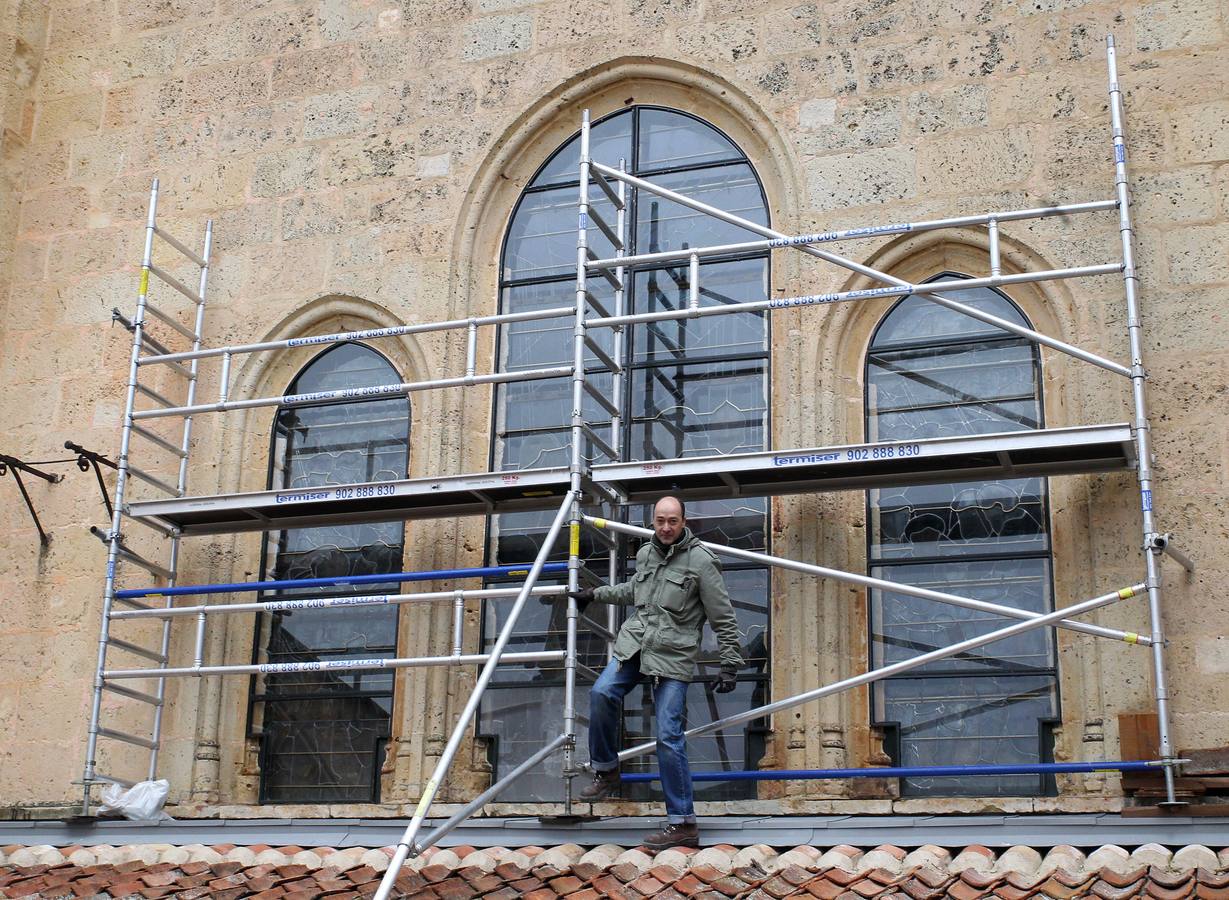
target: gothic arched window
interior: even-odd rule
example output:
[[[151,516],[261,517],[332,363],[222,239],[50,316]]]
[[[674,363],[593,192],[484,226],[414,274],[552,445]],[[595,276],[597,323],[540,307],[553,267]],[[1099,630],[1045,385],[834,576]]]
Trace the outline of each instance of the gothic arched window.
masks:
[[[768,447],[768,324],[762,314],[740,314],[639,325],[629,330],[622,362],[625,368],[623,459],[645,460],[755,451]],[[591,157],[614,167],[623,159],[632,174],[760,223],[768,224],[768,210],[760,181],[743,152],[719,130],[689,114],[659,107],[636,105],[597,121],[591,129]],[[568,306],[574,303],[579,140],[574,136],[547,160],[522,194],[507,229],[500,268],[500,312]],[[568,464],[572,381],[562,378],[503,385],[496,393],[491,468],[509,470]],[[714,695],[703,682],[717,673],[716,646],[707,630],[700,674],[689,691],[689,725],[699,725],[764,701],[768,689],[768,574],[764,566],[726,563],[726,577],[744,635],[747,663],[735,693]],[[501,670],[484,701],[479,730],[493,738],[497,775],[520,762],[557,733],[558,720],[540,712],[562,708],[562,668],[545,667]],[[642,253],[750,240],[751,233],[646,193],[631,191],[628,209],[629,253]],[[499,364],[504,371],[567,364],[572,360],[572,318],[509,325],[500,335]],[[753,498],[688,504],[689,525],[703,538],[757,550],[766,549],[766,501]],[[770,284],[767,252],[717,257],[701,265],[702,305],[766,298]],[[763,752],[764,727],[756,723],[690,742],[694,770],[755,768]],[[628,274],[628,307],[633,312],[675,309],[688,303],[688,271],[685,263],[638,267]],[[505,514],[490,520],[489,556],[498,563],[520,563],[535,556],[552,514]],[[516,649],[563,646],[561,608],[532,604],[523,616]],[[541,774],[528,776],[508,789],[508,800],[554,800],[562,797],[556,757]],[[629,694],[623,728],[628,747],[651,736],[650,691]],[[696,784],[697,800],[755,796],[752,782],[707,783]],[[605,642],[582,630],[579,661],[598,671],[605,665]],[[587,396],[584,417],[609,444],[609,414]],[[581,551],[591,570],[607,575],[606,550],[586,536]],[[610,395],[611,375],[591,355],[587,374]],[[499,606],[487,606],[483,635],[493,641],[501,623]],[[594,276],[588,285],[607,309],[613,309],[610,284]],[[589,229],[590,246],[601,256],[614,253],[597,229]],[[606,221],[615,221],[609,202],[595,188],[590,198]],[[577,704],[583,732],[588,679],[581,678]],[[615,579],[627,577],[636,546],[624,546],[625,560]],[[594,464],[608,461],[599,449],[588,445],[581,451]],[[642,506],[629,511],[632,523],[646,524],[650,511]],[[608,353],[614,351],[609,330],[592,332]],[[566,559],[566,543],[559,544],[554,559]],[[651,769],[650,756],[636,763]]]
[[[1033,343],[919,297],[911,295],[899,301],[880,323],[871,341],[866,363],[867,441],[900,441],[1018,431],[1043,427],[1039,353]],[[868,492],[868,561],[872,576],[1043,613],[1053,609],[1050,538],[1044,477],[876,489]],[[1052,629],[1039,629],[875,683],[872,693],[873,715],[899,765],[1020,764],[1049,761],[1058,707],[1056,656]],[[974,611],[877,590],[870,595],[871,666],[876,668],[1004,626],[1005,620]],[[909,795],[1035,795],[1052,789],[1045,776],[905,778],[901,788]],[[1002,294],[982,287],[948,296],[1008,320],[1032,327],[1018,308]]]
[[[389,731],[394,673],[378,670],[265,675],[253,680],[251,730],[261,741],[261,803],[372,802],[379,800],[379,775]],[[273,426],[269,480],[270,489],[294,489],[399,479],[406,477],[411,408],[406,397],[279,407]],[[397,605],[280,612],[259,615],[256,660],[263,663],[321,661],[396,655]],[[267,534],[262,569],[264,578],[281,580],[401,572],[405,529],[400,521],[290,529]],[[324,351],[303,368],[286,391],[293,394],[398,383],[403,380],[385,357],[362,344],[346,342]],[[397,584],[268,591],[261,599],[286,599],[307,596],[398,592]]]

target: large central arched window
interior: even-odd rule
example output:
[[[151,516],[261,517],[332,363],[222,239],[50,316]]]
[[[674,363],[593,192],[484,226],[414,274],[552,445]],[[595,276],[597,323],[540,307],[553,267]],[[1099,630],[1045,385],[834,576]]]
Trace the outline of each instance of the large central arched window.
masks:
[[[1009,432],[1042,427],[1040,361],[1035,344],[918,296],[902,299],[879,324],[867,357],[867,440],[900,441]],[[871,490],[868,494],[868,554],[872,576],[1042,613],[1053,609],[1050,542],[1045,478],[1025,478]],[[910,766],[1038,763],[1049,760],[1058,708],[1055,646],[1051,629],[1039,629],[875,683],[872,695],[874,719],[883,726],[898,764]],[[1004,619],[957,607],[883,591],[870,592],[871,664],[876,668],[1004,626]],[[1037,795],[1051,787],[1042,775],[904,778],[903,791],[913,795]],[[1019,309],[1004,295],[983,287],[948,296],[1004,319],[1031,327]]]
[[[644,460],[756,451],[768,446],[768,324],[761,314],[740,314],[639,325],[628,331],[622,362],[626,368],[622,458]],[[637,105],[595,122],[591,139],[592,157],[613,167],[623,160],[631,173],[762,224],[769,221],[763,189],[746,156],[721,131],[687,113]],[[501,312],[568,306],[574,303],[579,142],[573,137],[546,161],[522,195],[508,227],[501,263]],[[566,378],[507,384],[496,393],[491,468],[509,470],[569,464],[571,381]],[[562,699],[561,668],[501,669],[484,702],[480,730],[493,739],[495,768],[504,773],[557,733]],[[716,647],[707,629],[702,670],[689,691],[689,725],[699,725],[760,702],[767,692],[768,573],[762,566],[726,564],[727,582],[738,613],[747,661],[737,691],[719,696],[707,690],[707,679],[716,673]],[[644,253],[749,240],[749,232],[648,194],[632,192],[628,210],[629,253]],[[500,335],[499,364],[505,371],[568,364],[572,357],[572,318],[511,325]],[[766,549],[766,502],[760,498],[688,504],[689,525],[702,537],[755,550]],[[770,260],[765,252],[710,259],[701,267],[702,305],[767,298]],[[755,768],[762,754],[764,729],[759,723],[690,742],[694,770]],[[628,274],[628,306],[634,312],[678,309],[688,302],[688,276],[686,264],[638,268]],[[504,515],[491,520],[489,554],[498,563],[522,562],[534,557],[553,513]],[[515,649],[563,646],[561,606],[534,605],[522,619]],[[562,797],[557,760],[510,788],[507,799],[552,800]],[[628,696],[624,726],[627,745],[641,742],[651,735],[651,696],[648,690]],[[753,784],[698,783],[696,799],[724,799],[754,795]],[[582,631],[580,662],[597,671],[605,665],[605,642]],[[583,415],[605,441],[611,442],[609,414],[587,396]],[[586,538],[581,550],[589,567],[602,577],[608,575],[605,549]],[[609,395],[610,375],[594,356],[587,361],[588,375]],[[589,286],[606,309],[613,309],[610,285],[592,276]],[[483,634],[492,641],[501,622],[499,607],[488,607]],[[597,229],[589,229],[590,246],[602,257],[614,254]],[[615,216],[601,192],[591,191],[599,213],[611,223]],[[624,562],[612,577],[626,578],[636,546],[623,544]],[[627,511],[633,524],[646,524],[649,510],[641,506]],[[595,465],[608,460],[595,446],[586,446],[583,453]],[[587,707],[583,675],[577,705],[583,728]],[[592,335],[612,353],[610,331]],[[566,544],[559,544],[555,558],[566,559]],[[656,764],[650,756],[637,762],[646,769]]]
[[[379,775],[391,717],[393,674],[386,670],[265,675],[253,680],[251,733],[261,740],[261,803],[372,802],[379,800]],[[405,397],[355,402],[337,402],[279,408],[275,419],[270,457],[269,488],[304,488],[401,479],[407,474],[410,403]],[[308,662],[396,655],[397,605],[265,613],[259,617],[255,659],[261,663]],[[262,577],[280,580],[401,572],[405,531],[401,521],[291,529],[267,534]],[[402,377],[382,355],[358,343],[342,343],[316,356],[291,383],[286,393],[303,393],[399,383]],[[285,599],[323,594],[396,593],[398,584],[288,590],[263,594],[262,599]]]

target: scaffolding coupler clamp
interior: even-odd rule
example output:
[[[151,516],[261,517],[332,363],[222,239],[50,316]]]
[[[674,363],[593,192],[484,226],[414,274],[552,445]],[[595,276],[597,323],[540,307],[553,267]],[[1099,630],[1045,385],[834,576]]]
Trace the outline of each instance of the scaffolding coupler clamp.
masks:
[[[63,480],[63,476],[43,471],[9,455],[0,454],[0,477],[11,472],[40,536],[40,543],[45,547],[49,542],[49,537],[43,528],[28,492],[21,478],[21,473],[25,472],[40,478],[52,484],[58,483]]]
[[[1164,553],[1169,556],[1181,565],[1189,575],[1195,573],[1195,564],[1188,556],[1174,547],[1172,541],[1172,533],[1154,533],[1149,537],[1146,548],[1153,551]]]

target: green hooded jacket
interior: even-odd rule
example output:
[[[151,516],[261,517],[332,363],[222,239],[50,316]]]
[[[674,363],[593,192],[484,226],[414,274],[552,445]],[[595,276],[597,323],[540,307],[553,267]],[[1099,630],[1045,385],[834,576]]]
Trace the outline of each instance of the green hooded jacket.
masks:
[[[708,620],[719,642],[721,668],[736,672],[743,664],[736,618],[716,555],[702,545],[689,529],[685,529],[677,541],[665,548],[655,539],[646,542],[637,553],[635,575],[625,583],[596,588],[594,599],[602,603],[635,606],[633,614],[623,623],[614,646],[614,657],[623,662],[641,653],[640,667],[643,674],[687,681],[693,677],[701,643],[702,626]]]

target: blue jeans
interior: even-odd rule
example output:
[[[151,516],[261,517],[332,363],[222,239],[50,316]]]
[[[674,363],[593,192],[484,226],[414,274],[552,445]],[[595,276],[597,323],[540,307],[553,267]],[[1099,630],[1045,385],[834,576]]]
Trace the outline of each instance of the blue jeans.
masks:
[[[654,679],[653,693],[657,730],[656,742],[658,765],[668,818],[671,823],[695,822],[692,784],[684,735],[685,727],[687,682],[660,677]],[[590,690],[589,748],[591,765],[595,771],[609,771],[618,767],[618,739],[625,696],[643,679],[638,655],[623,663],[612,659]]]

